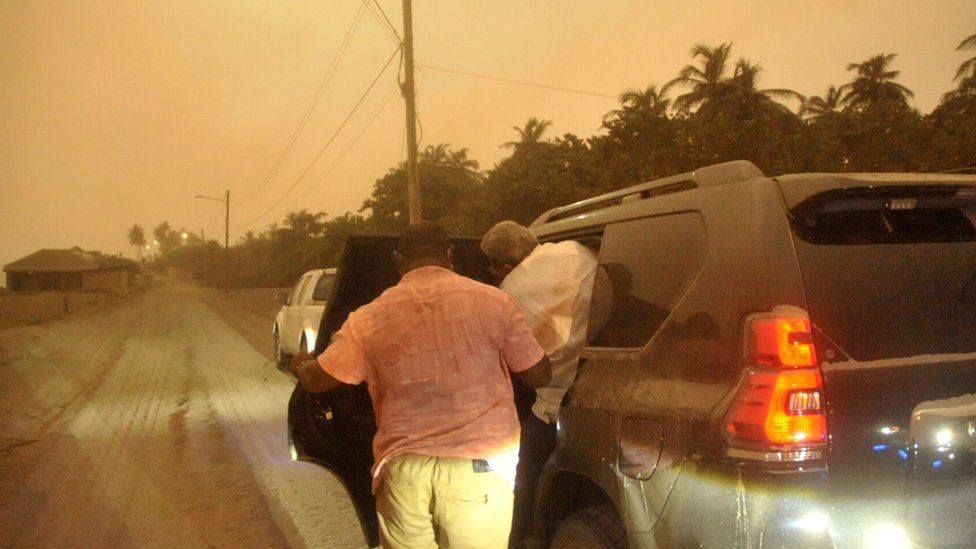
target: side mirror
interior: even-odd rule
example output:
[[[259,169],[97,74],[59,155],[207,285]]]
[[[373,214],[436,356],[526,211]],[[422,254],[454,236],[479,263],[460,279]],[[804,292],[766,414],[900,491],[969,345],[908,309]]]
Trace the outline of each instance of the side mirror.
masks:
[[[287,305],[288,301],[288,293],[283,291],[275,293],[275,301],[280,304]]]

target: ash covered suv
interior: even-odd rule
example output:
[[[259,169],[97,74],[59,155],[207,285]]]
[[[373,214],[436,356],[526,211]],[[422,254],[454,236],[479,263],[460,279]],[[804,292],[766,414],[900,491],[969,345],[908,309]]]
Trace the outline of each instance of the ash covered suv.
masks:
[[[563,547],[747,547],[976,546],[976,229],[976,177],[908,174],[803,174],[767,178],[752,163],[738,161],[627,188],[546,212],[531,227],[542,242],[572,239],[599,242],[601,275],[594,293],[594,310],[609,310],[609,319],[591,336],[559,415],[557,448],[541,478],[535,500],[533,545]],[[368,495],[371,433],[361,427],[373,419],[368,396],[361,386],[337,395],[309,396],[297,389],[290,405],[290,434],[296,454],[339,471],[358,506],[368,540],[375,540],[375,518]],[[335,308],[344,289],[341,266],[336,297],[323,319],[322,333],[336,330],[350,308]]]

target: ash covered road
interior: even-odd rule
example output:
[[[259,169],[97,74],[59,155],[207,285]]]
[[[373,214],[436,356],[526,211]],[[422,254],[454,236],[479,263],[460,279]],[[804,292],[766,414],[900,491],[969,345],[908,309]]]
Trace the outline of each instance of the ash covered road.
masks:
[[[262,352],[269,322],[237,307],[225,297],[190,286],[175,286],[134,296],[93,316],[0,331],[0,547],[364,547],[364,543],[353,508],[339,481],[317,466],[289,461],[286,437],[287,402],[295,381],[278,371]]]

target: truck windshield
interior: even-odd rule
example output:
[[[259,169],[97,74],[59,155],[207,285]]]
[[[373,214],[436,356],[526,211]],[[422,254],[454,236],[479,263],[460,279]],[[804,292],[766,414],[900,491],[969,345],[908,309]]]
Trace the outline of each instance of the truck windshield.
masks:
[[[857,193],[832,191],[816,195],[793,208],[790,215],[811,318],[816,327],[849,357],[861,361],[935,354],[976,352],[976,198],[967,189],[859,188]]]

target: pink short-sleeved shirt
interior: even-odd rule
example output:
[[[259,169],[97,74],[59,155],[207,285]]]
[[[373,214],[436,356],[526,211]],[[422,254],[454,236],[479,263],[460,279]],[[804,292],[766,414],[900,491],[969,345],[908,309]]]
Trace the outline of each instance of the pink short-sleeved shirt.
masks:
[[[399,283],[370,303],[351,313],[326,350],[317,359],[324,370],[337,379],[348,384],[367,383],[375,411],[378,431],[374,440],[373,491],[377,489],[385,463],[393,456],[409,452],[438,457],[460,457],[485,459],[502,475],[513,476],[518,449],[519,427],[513,399],[510,372],[522,372],[537,363],[545,353],[534,338],[519,307],[502,291],[439,267],[424,267],[407,272]]]

